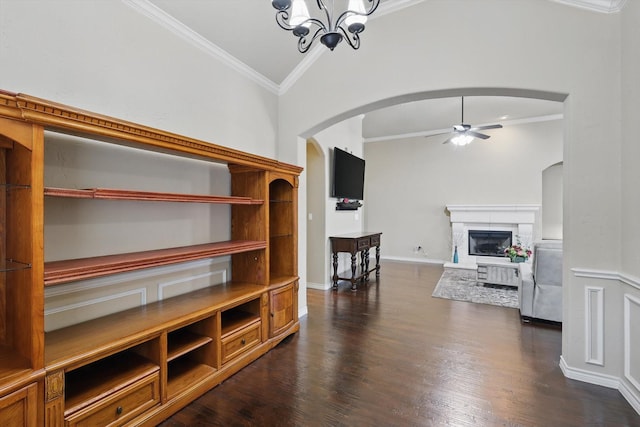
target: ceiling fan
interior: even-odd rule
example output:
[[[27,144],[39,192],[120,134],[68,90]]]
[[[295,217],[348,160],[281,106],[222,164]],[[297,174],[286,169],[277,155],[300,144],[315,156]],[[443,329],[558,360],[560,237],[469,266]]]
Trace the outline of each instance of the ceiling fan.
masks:
[[[481,130],[496,129],[504,127],[500,124],[498,124],[479,126],[473,126],[464,123],[464,95],[461,98],[461,124],[455,125],[453,127],[453,134],[450,138],[443,142],[443,144],[452,143],[461,146],[469,144],[474,138],[477,138],[485,140],[491,137],[490,136],[479,132]]]

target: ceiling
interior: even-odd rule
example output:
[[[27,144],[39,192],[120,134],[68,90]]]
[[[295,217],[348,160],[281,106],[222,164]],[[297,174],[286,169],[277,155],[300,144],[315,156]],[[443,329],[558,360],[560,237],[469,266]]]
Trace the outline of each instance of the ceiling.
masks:
[[[301,74],[320,56],[330,52],[318,42],[305,54],[298,53],[297,40],[291,33],[279,28],[275,21],[275,11],[269,0],[123,0],[127,5],[211,55],[221,60],[272,92],[279,94],[286,92]],[[376,141],[411,136],[423,136],[445,131],[460,122],[460,98],[446,98],[407,103],[371,112],[366,115],[363,124],[364,141]],[[500,122],[504,125],[526,121],[549,119],[557,119],[562,112],[562,103],[522,98],[484,97],[465,97],[465,121],[475,125]],[[626,0],[549,0],[575,7],[590,9],[595,12],[608,13],[617,12],[623,7]],[[371,19],[420,3],[427,0],[381,0],[380,6]],[[337,8],[343,2],[346,8],[347,0],[334,0]],[[312,15],[316,5],[307,1]],[[336,49],[350,49],[343,43]]]

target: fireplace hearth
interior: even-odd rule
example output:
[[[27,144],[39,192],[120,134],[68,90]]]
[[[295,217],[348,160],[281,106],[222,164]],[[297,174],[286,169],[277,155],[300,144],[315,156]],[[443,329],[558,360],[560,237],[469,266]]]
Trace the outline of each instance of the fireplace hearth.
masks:
[[[504,250],[512,244],[512,231],[476,230],[468,230],[468,253],[472,256],[504,256]]]

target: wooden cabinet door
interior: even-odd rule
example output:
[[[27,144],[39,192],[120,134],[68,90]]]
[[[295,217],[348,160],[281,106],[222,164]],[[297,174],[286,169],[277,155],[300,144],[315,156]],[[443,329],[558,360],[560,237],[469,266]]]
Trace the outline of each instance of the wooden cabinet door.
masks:
[[[32,384],[3,397],[0,400],[0,426],[12,427],[35,426],[37,422],[37,384]]]
[[[294,282],[277,289],[270,292],[270,337],[274,337],[285,331],[287,329],[296,321],[297,314],[295,308],[295,300],[297,296],[295,292],[295,282]]]

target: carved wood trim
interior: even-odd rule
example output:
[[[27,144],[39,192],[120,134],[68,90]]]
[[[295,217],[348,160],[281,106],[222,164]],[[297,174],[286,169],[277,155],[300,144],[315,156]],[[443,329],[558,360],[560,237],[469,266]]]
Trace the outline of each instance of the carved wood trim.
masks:
[[[45,386],[46,402],[50,402],[56,399],[63,397],[64,393],[64,370],[60,370],[55,372],[48,374],[45,379]]]
[[[72,107],[24,94],[14,94],[4,91],[0,91],[0,115],[12,118],[20,118],[31,123],[43,125],[57,130],[83,134],[91,134],[154,147],[236,164],[258,167],[263,169],[298,174],[302,171],[301,167],[284,163],[271,159],[171,133],[134,123]]]

